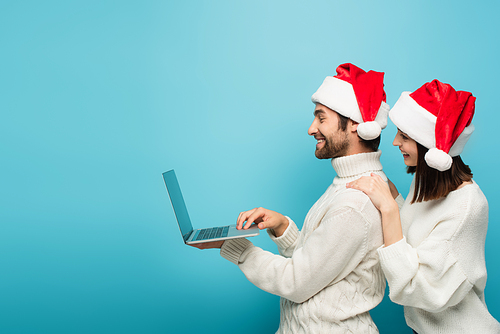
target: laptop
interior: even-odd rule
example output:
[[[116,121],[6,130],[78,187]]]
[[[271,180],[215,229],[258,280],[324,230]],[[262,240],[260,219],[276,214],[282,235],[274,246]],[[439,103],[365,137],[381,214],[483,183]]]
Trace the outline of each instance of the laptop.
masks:
[[[250,228],[238,230],[235,225],[222,226],[210,228],[198,229],[193,229],[188,213],[179,185],[176,175],[173,169],[162,174],[180,230],[183,239],[185,244],[193,244],[240,238],[255,236],[259,235],[260,232],[257,225],[253,224]]]

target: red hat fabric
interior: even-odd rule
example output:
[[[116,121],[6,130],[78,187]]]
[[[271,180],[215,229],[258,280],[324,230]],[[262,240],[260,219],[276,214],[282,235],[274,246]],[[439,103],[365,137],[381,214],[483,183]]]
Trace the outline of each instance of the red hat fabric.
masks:
[[[384,73],[382,72],[370,71],[366,72],[360,68],[350,63],[346,63],[337,67],[337,75],[325,78],[324,82],[312,97],[312,102],[322,104],[344,116],[349,118],[359,123],[357,131],[360,137],[366,140],[376,139],[380,134],[382,129],[386,127],[389,108],[386,102],[386,96],[383,83]]]
[[[449,170],[452,163],[452,156],[458,156],[462,151],[464,146],[474,129],[471,123],[475,110],[475,97],[469,92],[455,90],[451,85],[436,80],[427,83],[412,93],[404,92],[398,101],[390,111],[390,117],[394,124],[402,131],[406,133],[413,139],[429,149],[425,157],[427,164],[431,167],[441,171]]]

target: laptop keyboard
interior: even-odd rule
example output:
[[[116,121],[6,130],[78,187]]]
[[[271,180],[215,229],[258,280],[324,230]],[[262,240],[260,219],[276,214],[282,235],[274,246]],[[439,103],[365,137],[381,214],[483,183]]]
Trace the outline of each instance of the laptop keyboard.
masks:
[[[217,238],[222,237],[226,237],[230,226],[226,226],[222,227],[218,227],[202,229],[200,230],[194,240],[200,240]]]

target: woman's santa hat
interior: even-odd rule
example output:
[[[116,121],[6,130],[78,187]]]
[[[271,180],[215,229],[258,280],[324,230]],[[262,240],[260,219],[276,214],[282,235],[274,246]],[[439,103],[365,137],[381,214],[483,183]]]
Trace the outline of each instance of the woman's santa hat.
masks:
[[[460,91],[455,91],[451,85],[442,83],[436,80],[425,84],[414,92],[404,92],[391,110],[389,116],[394,124],[411,138],[430,150],[425,155],[425,162],[431,167],[440,171],[447,171],[452,166],[452,157],[460,155],[467,141],[474,130],[474,126],[471,122],[475,111],[475,98],[470,92]]]
[[[383,81],[384,73],[372,71],[365,72],[365,71],[352,64],[346,63],[337,67],[337,75],[327,77],[319,88],[312,96],[312,102],[319,103],[352,120],[359,123],[357,130],[358,135],[365,140],[371,140],[376,138],[381,135],[381,130],[386,127],[389,110],[389,106],[386,102],[386,96]]]

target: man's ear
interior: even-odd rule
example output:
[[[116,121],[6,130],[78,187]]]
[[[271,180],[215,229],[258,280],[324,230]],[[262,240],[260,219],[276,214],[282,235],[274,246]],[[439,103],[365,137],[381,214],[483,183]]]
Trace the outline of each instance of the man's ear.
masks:
[[[349,128],[351,132],[357,132],[357,128],[359,124],[359,123],[356,122],[350,119],[349,120]]]

